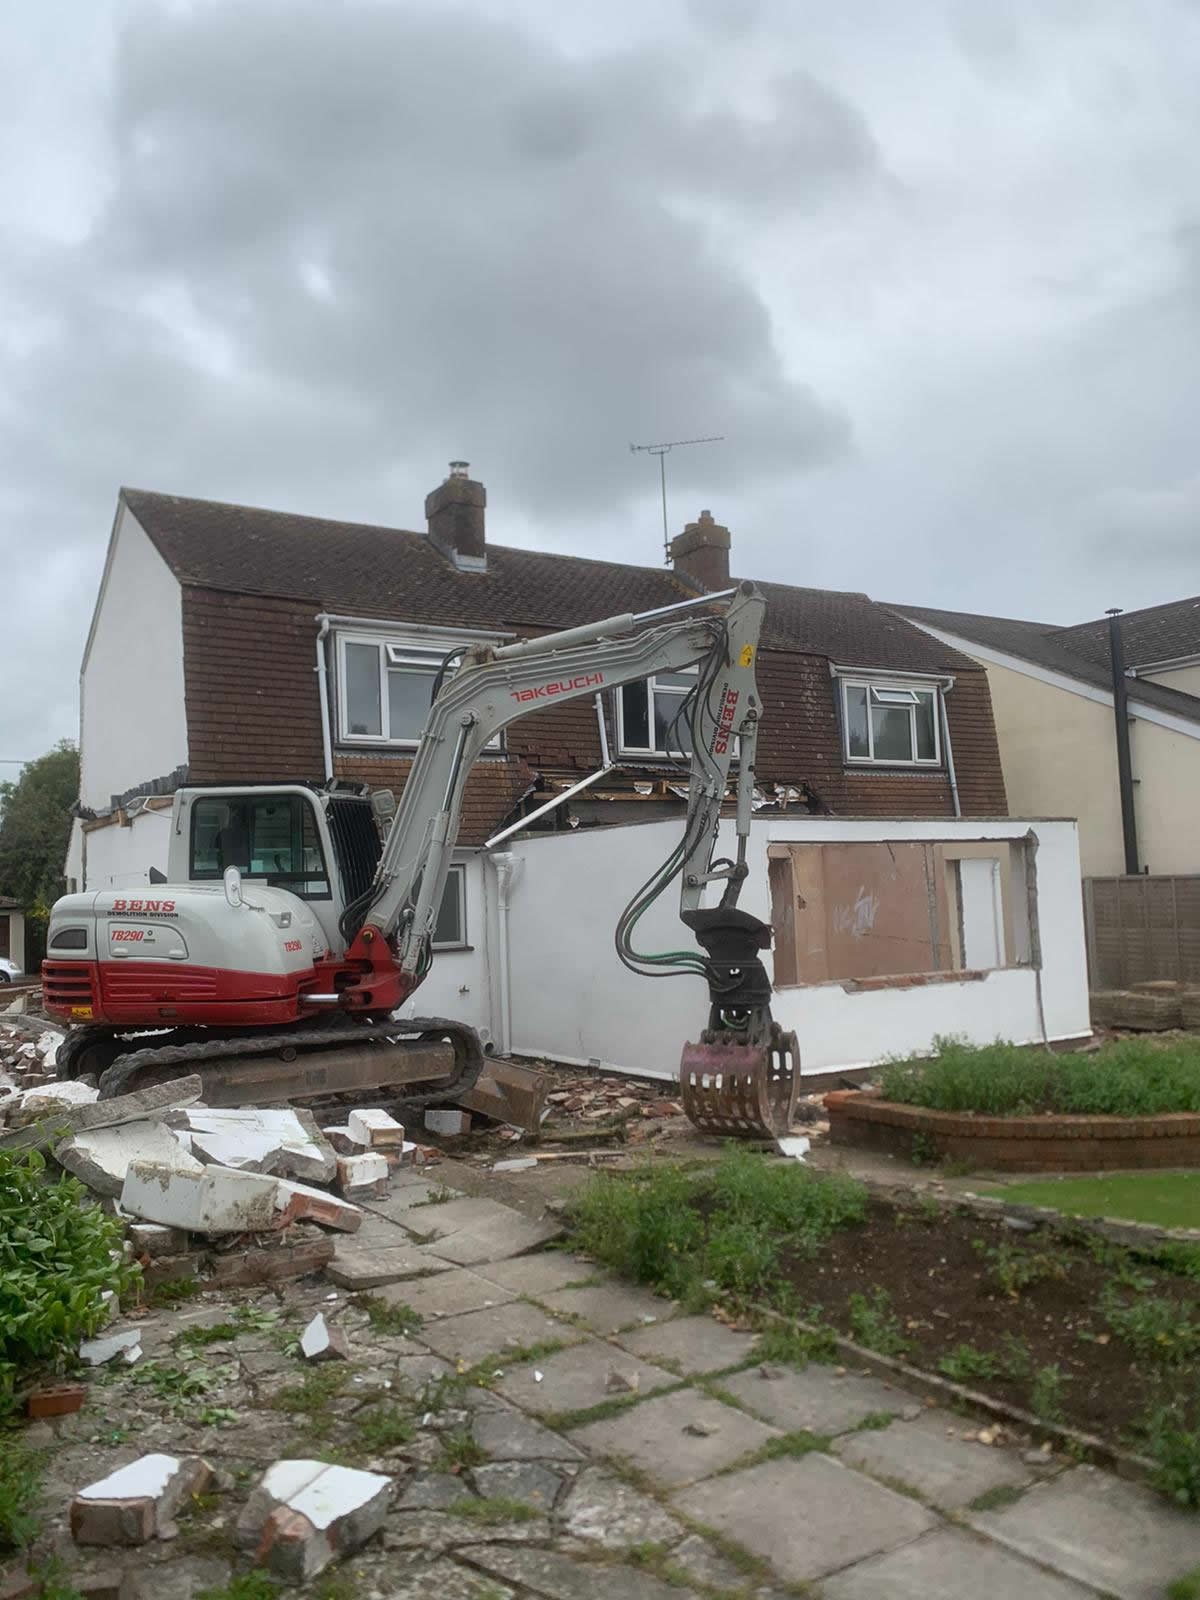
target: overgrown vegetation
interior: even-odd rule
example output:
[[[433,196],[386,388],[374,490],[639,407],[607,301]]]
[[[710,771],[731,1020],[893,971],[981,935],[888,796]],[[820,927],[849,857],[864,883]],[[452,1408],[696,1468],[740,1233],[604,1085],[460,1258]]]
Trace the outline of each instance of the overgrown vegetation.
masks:
[[[945,1111],[1018,1116],[1051,1112],[1067,1114],[1134,1116],[1200,1110],[1200,1039],[1174,1039],[1158,1044],[1130,1037],[1111,1042],[1093,1054],[1057,1053],[1001,1042],[979,1047],[945,1036],[934,1041],[937,1054],[933,1059],[908,1059],[887,1064],[880,1072],[879,1087],[884,1099]]]
[[[450,1514],[490,1525],[498,1525],[535,1520],[541,1514],[536,1507],[522,1500],[505,1496],[479,1497],[464,1495],[452,1503],[449,1508]]]
[[[1023,1290],[1038,1282],[1048,1279],[1063,1280],[1066,1275],[1066,1267],[1061,1257],[1051,1252],[1026,1250],[1004,1241],[992,1247],[982,1239],[974,1241],[974,1247],[988,1265],[988,1276],[1011,1299],[1018,1299]]]
[[[13,1410],[15,1388],[24,1375],[73,1355],[80,1339],[96,1334],[107,1316],[103,1294],[107,1289],[126,1295],[140,1277],[140,1268],[120,1263],[123,1228],[120,1219],[106,1216],[76,1179],[64,1175],[56,1182],[47,1182],[44,1157],[33,1151],[14,1156],[0,1152],[0,1419]]]
[[[853,1294],[849,1297],[848,1310],[851,1334],[858,1343],[882,1355],[899,1358],[912,1350],[912,1343],[904,1334],[887,1292],[881,1288],[875,1288],[870,1295]]]
[[[378,1295],[367,1295],[360,1298],[359,1305],[366,1311],[372,1331],[380,1334],[401,1336],[410,1335],[421,1327],[424,1318],[406,1303],[393,1303]]]
[[[38,1512],[42,1495],[43,1453],[29,1449],[16,1440],[5,1438],[0,1445],[0,1552],[23,1549],[31,1542],[39,1526]]]
[[[793,1298],[776,1270],[785,1255],[810,1255],[837,1229],[866,1220],[866,1191],[856,1181],[839,1174],[820,1174],[792,1163],[767,1163],[754,1153],[731,1147],[713,1169],[694,1172],[671,1166],[629,1178],[599,1174],[573,1201],[572,1220],[578,1246],[590,1256],[693,1307],[718,1297],[763,1300],[791,1306]]]

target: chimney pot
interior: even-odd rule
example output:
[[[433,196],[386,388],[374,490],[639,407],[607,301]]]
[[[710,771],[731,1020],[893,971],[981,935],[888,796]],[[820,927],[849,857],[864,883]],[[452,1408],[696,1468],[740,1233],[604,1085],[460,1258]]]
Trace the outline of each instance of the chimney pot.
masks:
[[[449,464],[449,475],[424,501],[430,541],[458,568],[465,571],[485,571],[487,566],[485,530],[486,490],[483,484],[469,477],[469,463],[457,459]]]
[[[703,509],[696,522],[690,523],[670,542],[669,551],[674,571],[700,589],[716,590],[728,587],[730,580],[729,556],[731,541],[729,529],[714,522],[710,509]]]

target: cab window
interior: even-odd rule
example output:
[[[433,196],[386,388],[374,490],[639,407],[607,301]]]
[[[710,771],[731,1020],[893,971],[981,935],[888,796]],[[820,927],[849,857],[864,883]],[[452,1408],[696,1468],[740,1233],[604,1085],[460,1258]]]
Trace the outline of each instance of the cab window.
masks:
[[[229,866],[236,866],[245,878],[263,880],[309,900],[330,898],[329,880],[311,803],[296,795],[270,795],[262,796],[227,796],[196,799],[192,807],[190,879],[195,880],[219,880]]]

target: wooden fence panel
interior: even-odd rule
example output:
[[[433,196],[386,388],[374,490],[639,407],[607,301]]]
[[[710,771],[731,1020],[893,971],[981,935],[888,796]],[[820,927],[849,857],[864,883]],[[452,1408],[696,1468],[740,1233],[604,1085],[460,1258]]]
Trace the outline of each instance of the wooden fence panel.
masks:
[[[1084,910],[1090,983],[1093,989],[1127,988],[1134,983],[1159,979],[1172,979],[1200,985],[1200,875],[1172,876],[1129,876],[1084,879]]]

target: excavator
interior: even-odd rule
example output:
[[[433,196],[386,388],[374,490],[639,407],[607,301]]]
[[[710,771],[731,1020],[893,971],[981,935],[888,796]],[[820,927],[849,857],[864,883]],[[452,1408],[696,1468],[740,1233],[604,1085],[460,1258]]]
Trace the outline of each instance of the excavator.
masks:
[[[511,723],[550,704],[594,696],[655,674],[695,668],[695,686],[681,705],[665,745],[690,754],[687,808],[680,842],[623,911],[616,929],[616,955],[630,970],[659,978],[693,974],[707,981],[710,1011],[699,1041],[683,1047],[680,1094],[691,1120],[710,1132],[775,1138],[789,1127],[798,1078],[798,1044],[770,1017],[771,983],[760,956],[771,940],[770,927],[736,905],[746,876],[760,706],[754,667],[766,603],[752,583],[726,591],[502,645],[474,643],[448,653],[434,681],[431,707],[398,805],[390,793],[301,784],[182,788],[173,796],[168,870],[143,887],[68,894],[52,907],[42,974],[45,1012],[69,1027],[56,1064],[59,1077],[93,1076],[103,1098],[198,1073],[209,1105],[313,1099],[384,1085],[403,1088],[396,1112],[405,1115],[470,1091],[484,1065],[483,1045],[474,1030],[447,1019],[397,1015],[430,970],[435,930],[472,765]],[[678,877],[681,919],[700,947],[654,954],[634,948],[638,920]],[[736,758],[736,857],[718,857],[718,827]]]

